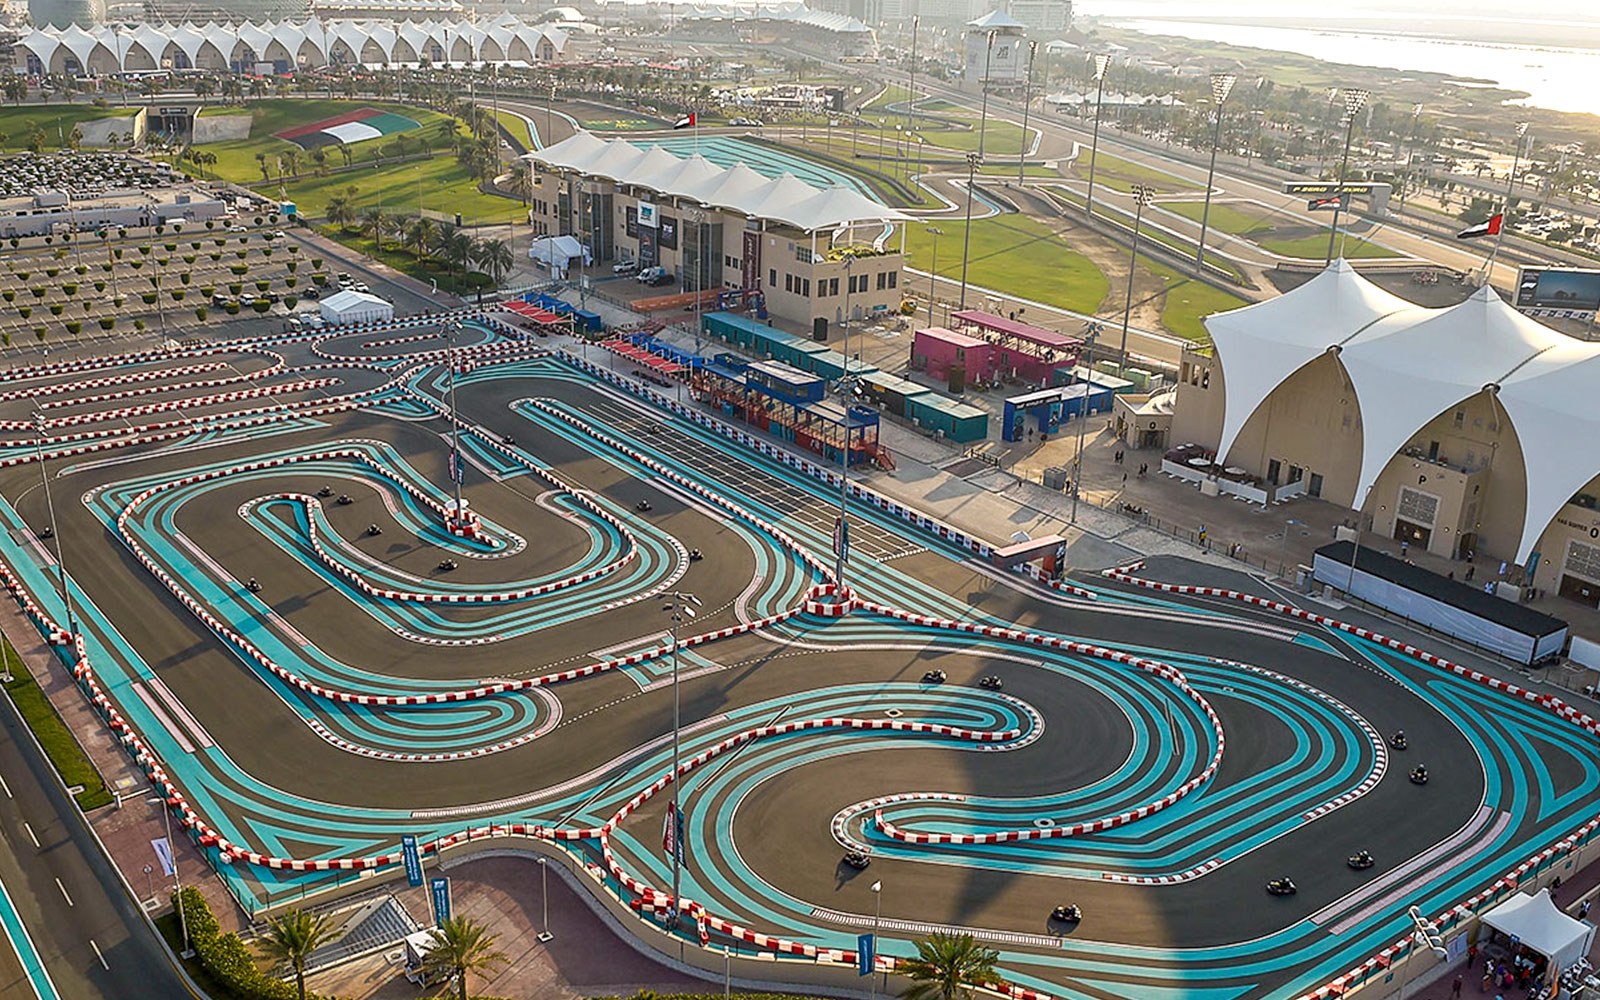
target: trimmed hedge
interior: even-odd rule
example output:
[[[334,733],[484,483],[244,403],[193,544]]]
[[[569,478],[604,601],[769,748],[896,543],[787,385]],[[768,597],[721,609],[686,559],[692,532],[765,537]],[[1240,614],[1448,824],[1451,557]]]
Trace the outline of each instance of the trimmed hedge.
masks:
[[[213,986],[212,995],[220,1000],[298,1000],[297,990],[293,984],[267,976],[260,971],[249,947],[234,933],[221,934],[219,923],[199,889],[190,886],[172,894],[173,905],[177,907],[181,898],[184,917],[187,921],[190,942],[196,954],[196,960]],[[308,1000],[324,1000],[320,995],[308,992]]]

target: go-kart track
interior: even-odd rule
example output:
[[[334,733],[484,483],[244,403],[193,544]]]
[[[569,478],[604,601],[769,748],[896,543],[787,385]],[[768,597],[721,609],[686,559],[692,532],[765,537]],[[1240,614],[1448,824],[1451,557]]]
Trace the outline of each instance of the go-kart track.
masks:
[[[1190,566],[1176,560],[1056,583],[991,568],[987,547],[853,484],[847,588],[832,576],[838,477],[609,369],[609,360],[514,337],[490,317],[468,314],[452,360],[440,319],[46,365],[0,378],[0,552],[6,585],[74,668],[83,688],[245,906],[257,912],[368,875],[399,876],[401,834],[418,834],[428,861],[489,837],[505,849],[541,840],[631,911],[632,930],[660,948],[672,877],[661,834],[669,796],[672,702],[666,599],[687,590],[703,603],[681,630],[686,858],[678,933],[688,948],[782,957],[739,974],[856,988],[854,942],[872,924],[872,881],[883,880],[881,962],[889,968],[932,930],[963,927],[1000,950],[1006,992],[1017,997],[1327,997],[1384,977],[1408,945],[1411,904],[1448,929],[1546,871],[1565,871],[1589,840],[1600,798],[1595,722],[1561,704],[1273,600],[1260,582],[1237,576],[1238,591],[1178,593]],[[35,406],[71,585],[72,619],[59,595],[33,430]],[[458,407],[468,518],[454,518],[448,411],[453,367]],[[1299,892],[1269,896],[1266,881],[1285,875]],[[1078,903],[1081,922],[1054,922],[1053,908]],[[871,854],[865,872],[842,862],[856,848]],[[1376,864],[1360,871],[1344,860],[1364,849]],[[1406,780],[1425,761],[1431,781]]]

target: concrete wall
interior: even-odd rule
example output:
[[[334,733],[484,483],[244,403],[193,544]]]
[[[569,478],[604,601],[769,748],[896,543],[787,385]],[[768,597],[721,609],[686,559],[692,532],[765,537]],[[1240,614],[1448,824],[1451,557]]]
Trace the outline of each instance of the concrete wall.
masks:
[[[78,127],[83,136],[82,145],[88,147],[104,147],[110,145],[107,138],[114,133],[119,137],[119,145],[125,147],[131,143],[128,137],[132,133],[132,142],[137,143],[144,139],[148,117],[146,108],[140,108],[130,116],[119,116],[93,120],[81,123]]]
[[[197,114],[193,121],[192,142],[196,144],[213,142],[248,139],[253,119],[249,113],[236,115],[205,115]]]

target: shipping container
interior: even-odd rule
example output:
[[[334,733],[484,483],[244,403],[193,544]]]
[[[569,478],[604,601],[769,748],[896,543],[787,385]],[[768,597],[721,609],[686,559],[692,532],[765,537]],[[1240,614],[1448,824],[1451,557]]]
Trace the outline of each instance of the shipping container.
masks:
[[[928,388],[900,377],[879,371],[865,375],[860,380],[862,396],[876,405],[897,416],[907,416],[908,400],[931,393]]]
[[[907,416],[923,429],[960,443],[970,443],[986,439],[988,414],[984,411],[930,392],[907,401]]]

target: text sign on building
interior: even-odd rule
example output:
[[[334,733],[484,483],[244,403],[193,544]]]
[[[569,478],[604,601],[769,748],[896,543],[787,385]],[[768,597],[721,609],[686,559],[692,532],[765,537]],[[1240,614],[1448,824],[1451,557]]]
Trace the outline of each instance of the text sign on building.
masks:
[[[642,201],[638,202],[637,224],[641,227],[655,228],[658,224],[658,217],[657,206],[649,202]]]
[[[1310,182],[1288,181],[1283,183],[1283,194],[1322,197],[1330,197],[1341,193],[1352,194],[1361,194],[1370,193],[1377,187],[1389,187],[1389,185],[1369,182]]]
[[[761,235],[758,231],[746,230],[743,234],[743,244],[741,260],[741,287],[748,290],[760,287],[761,265]]]

